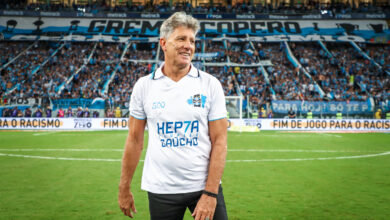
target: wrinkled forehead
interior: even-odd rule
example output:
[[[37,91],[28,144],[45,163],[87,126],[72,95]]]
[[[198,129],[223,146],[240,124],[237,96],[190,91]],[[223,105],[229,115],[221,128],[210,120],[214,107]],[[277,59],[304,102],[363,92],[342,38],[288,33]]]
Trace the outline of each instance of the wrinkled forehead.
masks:
[[[168,34],[168,38],[172,37],[173,36],[175,37],[180,36],[184,36],[188,37],[195,38],[195,31],[191,28],[187,26],[183,25],[182,25],[173,29],[172,33],[169,36]]]

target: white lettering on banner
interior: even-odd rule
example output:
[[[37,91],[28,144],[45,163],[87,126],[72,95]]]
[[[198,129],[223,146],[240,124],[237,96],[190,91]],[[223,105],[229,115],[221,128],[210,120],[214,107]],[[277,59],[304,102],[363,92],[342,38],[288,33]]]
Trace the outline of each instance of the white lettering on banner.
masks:
[[[160,18],[160,14],[141,14],[141,18]]]
[[[386,18],[386,15],[382,13],[378,13],[380,14],[366,14],[366,18]]]
[[[238,19],[255,19],[255,15],[251,14],[245,14],[247,15],[243,14],[239,15],[241,14],[237,14],[236,17]]]
[[[108,12],[107,17],[122,18],[126,18],[127,16],[127,14],[125,13],[109,13]]]
[[[40,15],[43,16],[54,16],[59,17],[61,14],[58,12],[40,12]]]
[[[349,14],[338,14],[337,13],[336,18],[348,19],[351,19],[353,17]]]
[[[286,19],[287,21],[288,17],[288,16],[273,15],[269,15],[269,18],[272,19]]]
[[[42,99],[40,98],[19,98],[13,97],[9,99],[3,99],[3,103],[8,107],[19,106],[26,106],[26,105],[30,106],[37,105],[41,105]]]
[[[305,19],[322,19],[321,15],[303,15],[302,18]]]
[[[222,19],[222,15],[216,14],[210,14],[206,16],[208,17],[206,18],[220,19]]]
[[[80,17],[93,17],[94,16],[93,13],[77,13],[77,16]]]
[[[3,14],[6,15],[15,15],[22,16],[23,15],[23,11],[3,11]]]

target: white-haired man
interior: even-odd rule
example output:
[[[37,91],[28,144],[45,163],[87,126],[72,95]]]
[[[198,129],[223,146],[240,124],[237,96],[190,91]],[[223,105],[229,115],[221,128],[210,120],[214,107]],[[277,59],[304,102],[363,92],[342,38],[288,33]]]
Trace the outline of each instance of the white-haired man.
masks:
[[[195,37],[199,27],[199,23],[195,18],[179,11],[163,22],[160,31],[160,44],[164,54],[164,63],[153,73],[140,79],[134,87],[130,103],[129,133],[125,146],[122,163],[122,170],[119,188],[119,205],[124,214],[132,218],[136,210],[133,196],[130,189],[130,185],[143,148],[144,130],[147,122],[149,134],[148,147],[144,164],[141,188],[148,192],[149,208],[151,219],[166,220],[182,219],[188,207],[196,220],[227,219],[225,203],[220,183],[224,168],[227,149],[227,128],[225,100],[221,84],[216,78],[194,67],[191,63],[195,50]]]

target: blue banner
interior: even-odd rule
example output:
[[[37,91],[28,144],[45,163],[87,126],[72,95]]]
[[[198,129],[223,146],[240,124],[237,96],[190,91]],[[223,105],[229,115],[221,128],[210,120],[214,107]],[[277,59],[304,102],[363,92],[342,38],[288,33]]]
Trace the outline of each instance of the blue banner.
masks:
[[[239,19],[246,20],[251,19],[255,20],[274,19],[304,19],[308,20],[331,19],[390,19],[390,13],[359,13],[337,14],[333,15],[327,11],[322,11],[326,13],[320,14],[296,14],[292,15],[280,14],[269,14],[271,13],[263,14],[250,14],[220,13],[216,14],[194,13],[192,14],[195,18],[200,19]],[[0,10],[0,15],[7,16],[12,16],[57,17],[68,17],[101,18],[127,18],[150,19],[162,19],[167,18],[173,13],[143,13],[131,12],[127,13],[123,12],[110,12],[108,13],[95,11],[91,12],[80,12],[82,11],[68,12],[64,11],[60,12],[30,11],[14,10]]]
[[[75,108],[81,107],[83,108],[87,107],[91,109],[104,109],[105,107],[105,103],[103,99],[101,98],[89,99],[85,99],[82,98],[78,99],[62,99],[50,100],[52,101],[53,109],[54,110],[61,108],[65,109],[66,108],[70,107]]]
[[[222,52],[211,52],[207,53],[195,53],[194,56],[195,59],[200,59],[202,58],[207,59],[211,59],[217,57],[222,56],[225,54]]]
[[[289,20],[283,16],[274,20],[218,20],[200,19],[200,33],[218,34],[239,35],[248,34],[254,37],[260,37],[259,41],[275,42],[276,41],[342,41],[369,42],[386,43],[390,42],[390,31],[387,23],[385,19],[359,20]],[[113,16],[106,18],[85,18],[31,17],[28,19],[22,16],[0,16],[0,38],[12,40],[25,40],[29,35],[35,39],[38,37],[49,37],[66,40],[72,40],[76,36],[82,36],[84,41],[99,41],[94,37],[109,37],[108,41],[121,41],[121,37],[129,41],[129,36],[138,35],[153,37],[159,37],[159,29],[163,21],[161,17],[154,19],[140,18],[142,19],[128,19],[124,13],[124,17],[117,18]]]
[[[333,101],[330,102],[320,101],[277,101],[272,101],[272,110],[276,113],[287,114],[290,108],[296,112],[306,113],[310,110],[315,114],[335,114],[338,112],[345,114],[373,114],[373,109],[369,101],[364,101],[366,102],[360,101],[341,102]]]

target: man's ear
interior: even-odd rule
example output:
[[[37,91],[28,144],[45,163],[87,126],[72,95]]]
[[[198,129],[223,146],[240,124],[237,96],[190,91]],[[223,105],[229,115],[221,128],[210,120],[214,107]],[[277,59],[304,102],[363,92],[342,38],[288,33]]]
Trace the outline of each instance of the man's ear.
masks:
[[[160,38],[160,45],[163,51],[165,51],[166,47],[166,39],[164,38]]]

